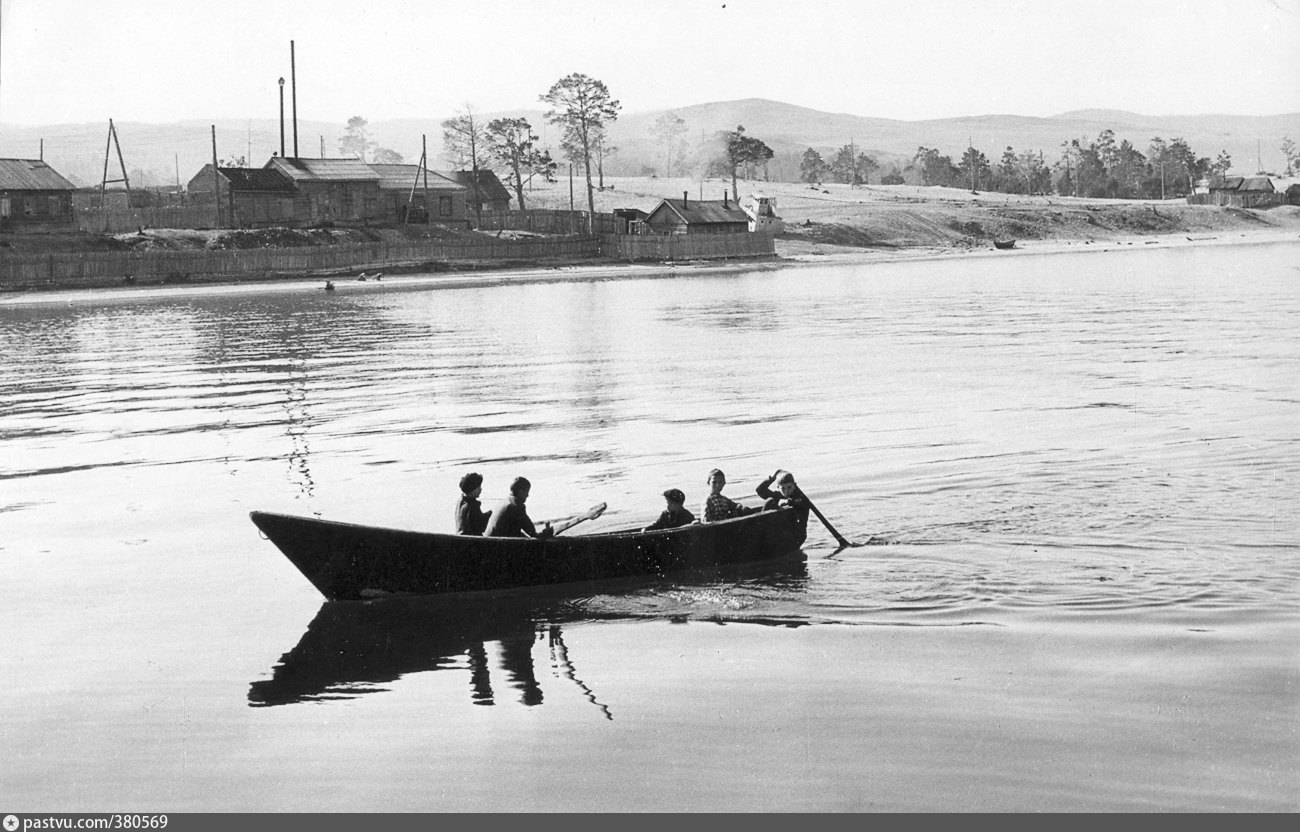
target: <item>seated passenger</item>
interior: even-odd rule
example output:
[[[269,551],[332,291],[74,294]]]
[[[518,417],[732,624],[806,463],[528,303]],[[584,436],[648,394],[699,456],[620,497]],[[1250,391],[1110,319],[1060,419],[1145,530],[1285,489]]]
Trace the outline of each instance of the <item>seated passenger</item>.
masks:
[[[554,533],[548,522],[539,533],[526,512],[525,504],[530,492],[531,484],[525,477],[517,477],[510,485],[511,496],[492,512],[484,536],[509,537],[522,537],[542,539],[553,537]]]
[[[482,489],[483,477],[477,473],[470,472],[460,479],[461,496],[457,504],[455,514],[455,525],[457,534],[482,536],[488,523],[491,512],[482,511],[479,499]]]
[[[702,510],[703,522],[711,522],[758,513],[762,509],[746,507],[721,494],[726,482],[725,474],[719,469],[715,468],[710,471],[707,480],[712,492],[704,500]]]
[[[794,476],[789,472],[779,469],[757,486],[756,493],[765,500],[764,510],[786,507],[801,508],[806,508],[810,506],[810,502],[797,485]],[[770,487],[774,482],[779,492],[773,492]]]
[[[663,492],[667,507],[655,522],[645,527],[642,531],[649,531],[674,528],[690,524],[695,522],[695,516],[684,507],[685,496],[681,490],[672,488]]]

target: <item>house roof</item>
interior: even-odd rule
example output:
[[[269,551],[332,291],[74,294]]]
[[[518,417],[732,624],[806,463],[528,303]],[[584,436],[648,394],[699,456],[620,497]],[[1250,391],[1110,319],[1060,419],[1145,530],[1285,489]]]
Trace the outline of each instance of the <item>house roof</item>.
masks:
[[[1238,190],[1243,191],[1272,193],[1275,189],[1269,177],[1265,176],[1253,176],[1251,177],[1244,177],[1243,181]]]
[[[1237,176],[1225,176],[1212,179],[1210,185],[1211,190],[1249,192],[1258,192],[1273,193],[1275,189],[1269,177],[1265,176],[1253,176],[1249,177]]]
[[[229,183],[232,190],[245,191],[272,192],[295,193],[294,182],[276,168],[251,168],[219,167],[218,171]]]
[[[380,176],[380,188],[409,190],[417,178],[420,166],[416,164],[386,164],[372,163],[368,166]],[[465,186],[449,178],[447,174],[429,170],[427,186],[430,190],[457,191],[466,190]],[[424,187],[424,177],[420,175],[417,190]]]
[[[509,201],[512,197],[510,193],[500,181],[492,170],[485,169],[477,170],[478,178],[478,191],[483,202]],[[473,191],[474,187],[474,171],[447,171],[439,173],[463,185]]]
[[[0,190],[46,190],[75,191],[76,187],[43,161],[24,159],[0,159]]]
[[[369,164],[356,159],[327,159],[280,157],[272,157],[265,167],[279,169],[295,181],[378,181],[381,177]]]
[[[647,216],[647,222],[651,222],[660,212],[670,212],[688,225],[733,224],[740,223],[747,226],[751,218],[733,202],[690,200],[665,199]]]

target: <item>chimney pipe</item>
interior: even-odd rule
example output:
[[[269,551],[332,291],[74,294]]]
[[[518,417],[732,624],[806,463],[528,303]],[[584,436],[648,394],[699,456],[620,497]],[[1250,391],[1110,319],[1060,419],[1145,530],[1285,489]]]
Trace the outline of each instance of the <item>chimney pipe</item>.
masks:
[[[683,208],[687,207],[688,199],[688,191],[683,191]]]
[[[723,200],[724,204],[724,208],[729,208],[729,200],[728,193],[724,187],[724,192],[723,194],[724,198]]]

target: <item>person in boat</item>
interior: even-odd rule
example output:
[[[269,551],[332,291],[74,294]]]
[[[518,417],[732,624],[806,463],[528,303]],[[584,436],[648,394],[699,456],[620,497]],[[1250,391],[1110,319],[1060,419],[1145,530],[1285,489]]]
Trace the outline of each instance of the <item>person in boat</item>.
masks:
[[[491,513],[484,535],[491,537],[524,537],[542,539],[553,537],[555,533],[548,522],[539,532],[527,513],[525,505],[531,489],[531,483],[522,476],[516,478],[510,485],[511,496]]]
[[[801,508],[807,508],[811,503],[796,484],[794,476],[789,472],[778,469],[756,487],[756,494],[765,500],[763,509],[767,510],[784,507]],[[778,490],[771,490],[774,484]]]
[[[691,524],[695,522],[695,516],[684,507],[685,495],[680,489],[672,488],[662,492],[666,502],[666,508],[655,522],[645,527],[642,531],[650,531],[674,528]]]
[[[487,527],[491,512],[486,512],[481,509],[480,498],[482,491],[483,477],[474,471],[463,476],[459,482],[461,495],[456,507],[455,516],[456,534],[482,536]]]
[[[726,483],[725,474],[719,469],[715,468],[710,471],[706,480],[711,490],[704,500],[702,508],[703,522],[711,522],[743,516],[761,511],[761,509],[744,506],[732,500],[721,493]]]

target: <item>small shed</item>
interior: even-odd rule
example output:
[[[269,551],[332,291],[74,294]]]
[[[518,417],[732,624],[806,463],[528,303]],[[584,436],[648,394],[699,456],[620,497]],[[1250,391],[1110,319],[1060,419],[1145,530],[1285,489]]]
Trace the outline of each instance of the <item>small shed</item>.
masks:
[[[385,219],[400,223],[407,221],[408,205],[411,210],[411,220],[418,222],[449,223],[467,223],[469,210],[469,188],[444,174],[430,170],[422,170],[418,164],[390,164],[370,163],[369,167],[380,174],[381,212]]]
[[[0,229],[7,231],[25,230],[29,231],[70,230],[76,227],[72,196],[77,188],[43,160],[17,159],[0,159]]]
[[[615,234],[645,234],[644,220],[648,217],[648,213],[642,210],[634,208],[617,208],[612,211],[615,218]]]
[[[476,199],[482,210],[499,211],[506,211],[510,209],[511,195],[492,170],[486,169],[478,169],[476,178],[476,171],[439,171],[440,174],[466,187],[470,210],[473,211]]]
[[[299,194],[295,212],[299,221],[311,224],[365,224],[382,221],[379,184],[381,175],[364,162],[356,159],[330,159],[282,157],[274,156],[263,168],[279,171],[292,181]]]
[[[280,171],[272,168],[217,167],[214,178],[213,167],[209,162],[187,184],[186,189],[192,201],[198,204],[212,204],[215,185],[220,196],[224,224],[234,227],[262,227],[296,225],[299,221],[299,212],[296,203],[299,193],[292,180]]]
[[[1285,193],[1285,199],[1287,204],[1292,205],[1300,205],[1300,183],[1296,183],[1289,186],[1284,193]]]
[[[718,201],[690,200],[688,194],[684,192],[682,200],[664,199],[645,217],[644,224],[650,234],[725,234],[748,233],[750,229],[750,216],[729,199],[724,191],[723,199]]]

